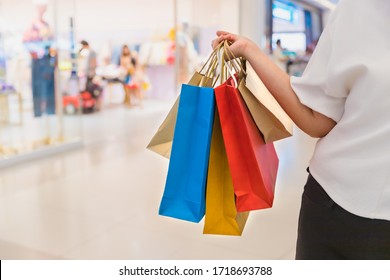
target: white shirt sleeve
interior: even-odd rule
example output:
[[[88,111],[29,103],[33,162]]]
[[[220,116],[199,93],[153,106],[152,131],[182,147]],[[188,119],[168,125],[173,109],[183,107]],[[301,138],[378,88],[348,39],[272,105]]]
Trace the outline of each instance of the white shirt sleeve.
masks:
[[[291,85],[301,102],[301,103],[318,112],[338,122],[341,118],[344,112],[345,101],[349,91],[347,86],[348,76],[348,71],[342,71],[342,65],[338,65],[340,56],[343,56],[343,47],[336,42],[343,42],[334,36],[339,36],[334,32],[338,24],[338,20],[339,9],[337,8],[332,15],[321,36],[317,46],[302,76],[303,77],[291,77]]]

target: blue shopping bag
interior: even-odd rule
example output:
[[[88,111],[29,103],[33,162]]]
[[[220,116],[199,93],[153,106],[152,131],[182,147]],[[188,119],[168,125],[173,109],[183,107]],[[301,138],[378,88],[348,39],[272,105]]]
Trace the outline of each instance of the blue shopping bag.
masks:
[[[184,84],[183,83],[181,91],[177,117],[172,145],[172,148],[167,177],[164,191],[159,210],[160,215],[167,216],[193,222],[198,222],[203,218],[205,211],[205,194],[211,138],[213,124],[215,104],[214,92],[213,88],[200,87]]]

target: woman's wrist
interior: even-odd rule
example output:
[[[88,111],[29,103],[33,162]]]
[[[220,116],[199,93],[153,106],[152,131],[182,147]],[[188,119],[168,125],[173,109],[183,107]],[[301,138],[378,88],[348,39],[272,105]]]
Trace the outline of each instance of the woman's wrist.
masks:
[[[242,57],[249,61],[249,63],[253,62],[255,60],[261,59],[261,56],[265,54],[261,51],[261,50],[254,42],[250,41],[248,41],[247,44],[244,45],[242,51]]]

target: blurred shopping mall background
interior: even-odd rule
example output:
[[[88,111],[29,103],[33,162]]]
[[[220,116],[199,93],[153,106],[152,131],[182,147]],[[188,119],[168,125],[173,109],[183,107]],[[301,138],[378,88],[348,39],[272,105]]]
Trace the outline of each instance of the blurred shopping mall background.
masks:
[[[0,259],[167,259],[171,258],[200,259],[206,258],[225,259],[293,259],[300,197],[306,175],[305,169],[316,139],[311,139],[294,127],[294,136],[276,143],[280,164],[274,208],[252,214],[242,237],[203,236],[201,224],[190,224],[158,216],[157,212],[165,181],[168,161],[149,151],[145,147],[178,96],[181,84],[187,82],[191,74],[202,66],[211,51],[211,42],[217,30],[226,30],[249,37],[259,45],[269,56],[273,58],[277,39],[281,40],[285,59],[281,67],[289,74],[297,76],[302,74],[331,12],[338,1],[316,0],[295,1],[279,0],[126,0],[97,1],[87,0],[0,0]],[[125,44],[130,52],[122,52]]]

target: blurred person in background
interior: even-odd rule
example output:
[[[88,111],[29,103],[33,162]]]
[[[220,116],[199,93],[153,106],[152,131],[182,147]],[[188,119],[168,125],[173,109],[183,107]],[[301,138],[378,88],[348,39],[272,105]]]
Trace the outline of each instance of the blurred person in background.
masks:
[[[79,65],[79,76],[85,78],[85,85],[84,89],[88,88],[88,83],[92,82],[92,81],[96,74],[97,62],[97,57],[96,52],[92,49],[87,41],[83,40],[80,43],[81,46],[79,51],[80,61],[81,61]]]
[[[120,57],[120,66],[123,70],[125,74],[124,82],[125,84],[125,98],[124,103],[129,107],[135,104],[132,100],[133,95],[138,100],[138,104],[142,107],[143,95],[141,89],[141,85],[143,72],[139,67],[137,59],[135,55],[134,56],[127,45],[123,45],[122,50]]]
[[[96,52],[92,49],[87,41],[83,40],[80,43],[81,47],[79,51],[79,60],[78,73],[80,81],[80,90],[89,92],[96,101],[95,109],[100,111],[102,104],[102,87],[98,83],[96,78],[97,60],[97,56]]]
[[[289,60],[289,57],[284,54],[284,50],[280,39],[279,38],[276,42],[276,47],[273,51],[273,56],[275,64],[279,66],[278,67],[284,71],[287,71],[287,64]]]
[[[131,52],[128,46],[127,45],[123,45],[120,57],[120,59],[119,63],[123,73],[124,73],[124,83],[125,95],[124,104],[128,106],[131,106],[131,91],[128,85],[130,84],[131,79],[135,72],[136,62],[134,58],[132,57]]]

